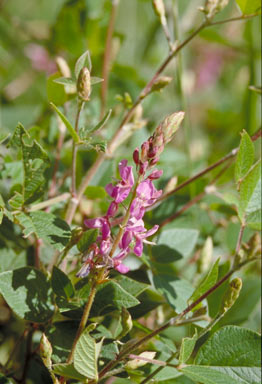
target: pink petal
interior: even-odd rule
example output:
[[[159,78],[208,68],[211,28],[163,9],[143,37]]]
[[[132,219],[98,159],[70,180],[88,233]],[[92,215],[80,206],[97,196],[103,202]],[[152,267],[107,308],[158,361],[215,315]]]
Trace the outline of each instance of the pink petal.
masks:
[[[117,265],[115,268],[117,271],[123,274],[127,274],[125,273],[129,272],[129,267],[128,267],[121,263],[122,264]]]
[[[96,218],[92,219],[88,219],[84,221],[84,224],[89,228],[101,228],[103,224],[103,218]]]
[[[125,249],[128,248],[128,247],[132,240],[132,233],[129,231],[125,231],[124,235],[122,236],[121,243],[121,248]]]
[[[142,255],[143,247],[143,243],[141,239],[137,237],[136,239],[136,243],[134,247],[134,250],[133,250],[135,254],[139,257]]]
[[[113,201],[113,203],[112,201],[108,209],[107,214],[108,217],[113,217],[116,213],[118,209],[118,205],[117,203]]]
[[[157,179],[161,177],[163,173],[163,170],[154,170],[148,177],[150,180]]]

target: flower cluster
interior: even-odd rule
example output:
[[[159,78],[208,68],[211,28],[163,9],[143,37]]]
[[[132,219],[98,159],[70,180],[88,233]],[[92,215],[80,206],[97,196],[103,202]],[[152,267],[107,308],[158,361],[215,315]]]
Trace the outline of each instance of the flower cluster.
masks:
[[[87,276],[90,271],[93,267],[115,268],[121,273],[127,273],[129,269],[122,261],[132,252],[139,257],[142,255],[144,243],[154,244],[146,239],[158,231],[158,224],[148,230],[145,228],[143,217],[147,208],[151,206],[158,200],[162,193],[162,191],[155,188],[153,180],[157,179],[162,176],[163,170],[152,170],[158,161],[166,143],[170,141],[184,117],[183,111],[169,116],[158,126],[154,134],[147,141],[143,143],[140,152],[137,147],[133,154],[133,158],[136,165],[137,173],[137,181],[135,182],[132,166],[128,166],[128,160],[123,160],[119,162],[119,170],[120,178],[117,182],[108,184],[105,188],[108,194],[113,200],[110,204],[105,217],[85,220],[85,225],[89,228],[99,228],[100,234],[91,248],[84,264],[76,276],[82,277]],[[114,217],[118,211],[119,205],[125,201],[131,193],[131,201],[123,219],[123,226],[120,227],[118,236],[114,240],[111,231]]]

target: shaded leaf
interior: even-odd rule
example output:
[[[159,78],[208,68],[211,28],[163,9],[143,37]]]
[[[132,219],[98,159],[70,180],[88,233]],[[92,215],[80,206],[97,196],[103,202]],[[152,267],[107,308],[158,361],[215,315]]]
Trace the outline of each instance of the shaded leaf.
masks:
[[[81,237],[77,245],[78,250],[83,253],[88,250],[91,245],[95,242],[99,233],[98,229],[91,229],[86,231],[85,231]]]
[[[71,282],[71,281],[65,273],[55,266],[54,267],[52,272],[51,281],[52,289],[56,295],[61,296],[67,298],[72,298],[74,295],[74,288]]]
[[[52,371],[56,374],[60,376],[62,376],[66,378],[73,379],[80,381],[84,383],[88,381],[87,380],[86,377],[82,375],[75,369],[73,364],[53,364],[52,367]]]
[[[28,321],[40,323],[48,321],[52,317],[54,313],[53,296],[50,283],[45,275],[37,269],[30,267],[25,267],[11,271],[4,272],[0,274],[0,291],[7,303],[18,316]]]

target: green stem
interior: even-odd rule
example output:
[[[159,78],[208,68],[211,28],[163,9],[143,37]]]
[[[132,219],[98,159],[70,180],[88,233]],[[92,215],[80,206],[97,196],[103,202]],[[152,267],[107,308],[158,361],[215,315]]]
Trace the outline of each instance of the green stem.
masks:
[[[94,281],[91,287],[91,291],[87,302],[85,306],[84,310],[75,338],[69,355],[67,361],[68,364],[72,363],[73,359],[74,352],[78,341],[80,337],[86,326],[91,308],[95,297],[97,285],[99,278],[95,281]]]

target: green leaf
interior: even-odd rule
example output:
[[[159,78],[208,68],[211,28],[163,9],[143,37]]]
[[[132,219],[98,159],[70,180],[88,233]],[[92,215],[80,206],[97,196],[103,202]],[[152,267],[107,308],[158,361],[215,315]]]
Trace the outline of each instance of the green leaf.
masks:
[[[205,366],[199,366],[189,365],[189,366],[182,368],[181,372],[194,381],[194,383],[208,384],[261,384],[261,378],[260,369],[255,367],[254,368],[238,367],[240,368],[235,367]]]
[[[23,126],[19,123],[16,128],[12,137],[9,143],[9,146],[12,145],[20,147],[22,149],[24,178],[23,179],[23,197],[24,203],[29,204],[38,199],[42,195],[44,191],[43,187],[46,182],[44,175],[45,170],[50,164],[49,158],[47,154],[39,144],[34,140],[33,142],[30,138],[28,133]],[[24,142],[26,141],[32,141],[31,145]]]
[[[89,332],[85,331],[78,340],[74,354],[74,368],[80,373],[89,379],[98,380],[97,363],[98,355],[97,353],[95,339],[90,336]]]
[[[102,82],[105,80],[102,78],[96,77],[92,77],[90,78],[91,82],[91,85],[94,85]]]
[[[17,254],[13,249],[9,248],[0,248],[0,272],[17,269],[23,267],[27,265],[27,256],[25,251],[23,251]]]
[[[52,80],[56,83],[64,85],[76,85],[76,83],[74,79],[72,78],[62,77],[58,77],[60,78],[56,78],[55,80]]]
[[[32,233],[36,233],[37,236],[45,241],[52,246],[60,251],[67,245],[71,238],[71,230],[68,224],[63,220],[50,213],[42,211],[35,211],[37,212],[32,212],[28,215],[22,212],[16,215],[16,218],[19,222],[24,228],[25,237]]]
[[[219,259],[217,259],[217,260],[211,268],[207,274],[204,278],[200,283],[193,293],[189,300],[191,302],[193,302],[203,295],[203,294],[215,284],[217,280],[218,274]]]
[[[92,312],[95,311],[96,315],[100,314],[106,310],[106,312],[112,311],[113,309],[117,308],[121,309],[122,307],[129,308],[138,305],[139,301],[133,296],[128,292],[122,288],[119,284],[113,281],[111,281],[104,284],[101,284],[98,289],[93,306]]]
[[[87,251],[92,244],[95,243],[96,240],[99,233],[98,229],[92,229],[85,231],[81,237],[77,245],[78,250],[83,253]]]
[[[173,228],[175,229],[170,229],[162,231],[159,237],[156,246],[152,247],[152,253],[156,261],[160,263],[169,263],[177,260],[183,257],[188,257],[192,252],[196,244],[199,235],[199,231],[192,229]]]
[[[75,143],[79,143],[80,141],[80,139],[78,135],[73,127],[69,121],[63,113],[58,109],[54,103],[50,102],[50,104],[52,107],[56,112],[59,116],[60,118],[67,128],[69,132]]]
[[[18,316],[26,320],[41,323],[48,321],[52,317],[54,313],[53,296],[50,283],[45,275],[37,269],[30,267],[25,267],[11,271],[4,272],[0,274],[0,291],[7,303]]]
[[[120,286],[126,291],[130,294],[136,297],[142,293],[145,290],[150,287],[149,285],[139,282],[130,278],[126,276],[122,275],[119,274],[115,279]]]
[[[190,378],[205,384],[251,384],[257,384],[261,383],[261,373],[260,369],[261,353],[261,336],[251,330],[234,326],[226,326],[215,332],[199,350],[195,359],[194,366],[188,366],[180,370]]]
[[[110,109],[105,115],[101,121],[94,127],[88,130],[87,131],[88,134],[92,133],[98,130],[102,129],[107,122],[110,117],[111,113],[112,113],[112,109]]]
[[[261,10],[261,1],[259,0],[236,0],[236,1],[240,8],[243,14],[249,14],[259,12],[257,11]]]
[[[54,81],[58,79],[59,79],[61,75],[57,71],[57,73],[51,75],[47,80],[47,97],[48,101],[60,106],[62,106],[67,100],[67,95],[65,91],[66,90]]]
[[[79,74],[81,70],[86,64],[87,61],[89,71],[91,72],[92,66],[90,55],[89,51],[87,50],[79,57],[75,65],[75,67],[74,71],[76,79],[78,79]]]
[[[158,274],[153,277],[153,281],[155,288],[159,290],[164,296],[169,304],[178,312],[182,312],[186,308],[188,299],[192,295],[193,289],[190,283],[186,280],[177,278],[177,277],[165,274]]]
[[[242,222],[245,220],[245,215],[248,215],[256,211],[261,209],[261,160],[255,164],[244,179],[240,186],[240,197],[239,212],[239,216]]]
[[[260,348],[261,338],[259,334],[247,329],[236,326],[225,326],[213,334],[199,350],[195,359],[194,364],[201,365],[215,365],[219,366],[246,367],[260,367],[261,357],[261,352]]]
[[[72,298],[74,295],[74,288],[71,282],[71,281],[65,273],[55,266],[54,267],[52,272],[51,281],[52,289],[56,295],[61,296],[67,298]]]
[[[85,195],[88,199],[93,200],[106,198],[107,194],[104,188],[99,186],[88,186],[86,190],[85,191]]]
[[[86,377],[82,375],[75,369],[73,364],[53,364],[52,367],[52,371],[56,374],[60,376],[62,376],[66,378],[73,379],[80,381],[84,383],[87,383],[87,381]]]
[[[198,337],[196,329],[195,332],[192,338],[187,337],[182,339],[182,342],[180,350],[179,359],[179,363],[186,363],[186,362],[190,357],[193,351]]]
[[[251,166],[252,166],[254,159],[254,146],[252,141],[250,137],[246,131],[243,131],[238,153],[237,154],[236,162],[235,167],[235,178],[236,182],[240,181],[247,173]]]

